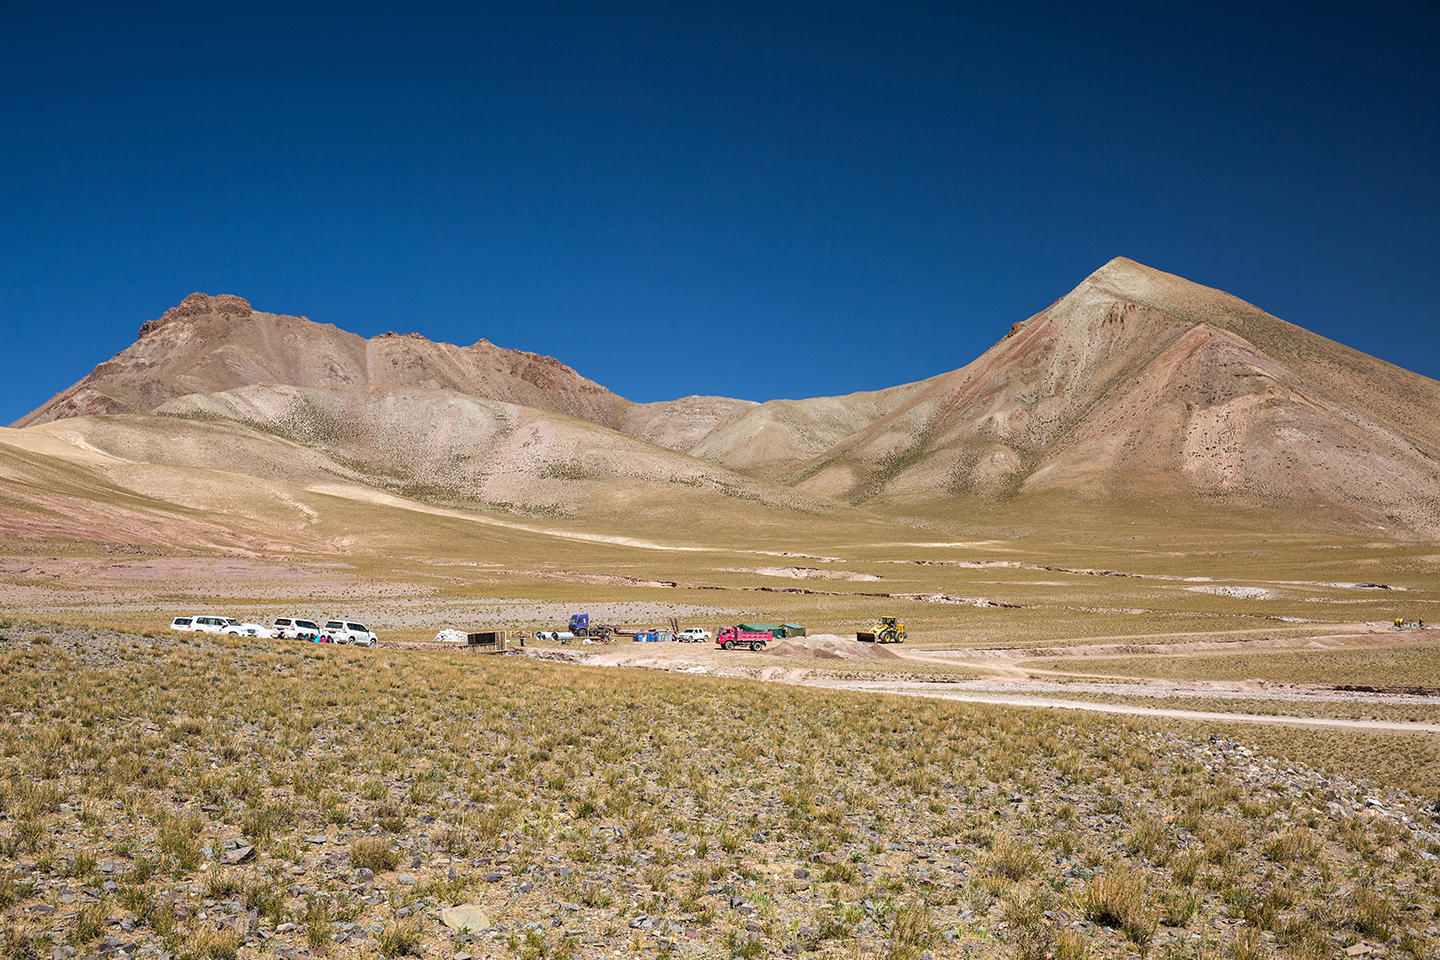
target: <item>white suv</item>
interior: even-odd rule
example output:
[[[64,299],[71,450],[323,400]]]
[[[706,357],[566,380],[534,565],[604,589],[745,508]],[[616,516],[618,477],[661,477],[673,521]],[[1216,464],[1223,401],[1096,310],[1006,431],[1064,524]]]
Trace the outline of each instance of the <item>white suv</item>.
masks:
[[[681,642],[693,642],[700,643],[707,642],[713,639],[713,634],[709,631],[702,628],[692,627],[683,630],[676,634],[674,640]]]
[[[321,633],[321,629],[315,622],[300,618],[282,617],[276,619],[272,628],[273,635],[278,638],[291,639],[312,640]]]
[[[257,624],[243,623],[234,618],[206,615],[190,617],[189,631],[239,636],[266,637],[270,635],[267,629]],[[176,618],[171,624],[172,629],[181,630],[187,629],[182,623],[186,618]]]
[[[242,631],[242,624],[235,618],[206,615],[192,617],[190,629],[195,632],[199,632],[219,634],[224,633],[239,635]]]
[[[330,620],[325,625],[324,632],[334,642],[340,642],[369,647],[377,646],[378,639],[374,633],[361,623],[350,621]]]

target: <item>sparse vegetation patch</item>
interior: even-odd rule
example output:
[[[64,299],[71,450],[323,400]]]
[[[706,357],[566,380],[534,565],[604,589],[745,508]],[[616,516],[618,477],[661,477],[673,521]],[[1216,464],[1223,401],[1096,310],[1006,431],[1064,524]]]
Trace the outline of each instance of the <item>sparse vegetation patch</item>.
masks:
[[[1421,800],[1270,760],[1232,744],[1122,721],[547,663],[406,650],[286,647],[240,638],[155,638],[55,629],[41,646],[12,629],[0,650],[0,774],[0,949],[5,957],[56,956],[55,950],[221,958],[304,951],[311,955],[558,957],[626,952],[636,956],[1031,957],[1332,957],[1356,946],[1398,957],[1434,956],[1440,884],[1438,828]]]

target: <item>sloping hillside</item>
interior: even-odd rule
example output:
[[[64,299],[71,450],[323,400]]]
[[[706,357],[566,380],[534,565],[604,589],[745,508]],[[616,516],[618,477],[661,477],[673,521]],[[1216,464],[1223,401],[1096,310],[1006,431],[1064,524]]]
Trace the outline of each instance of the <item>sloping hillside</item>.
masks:
[[[468,347],[433,342],[418,334],[384,334],[370,339],[300,317],[257,312],[241,297],[196,293],[141,328],[137,342],[16,423],[19,428],[62,418],[94,414],[149,413],[167,401],[191,394],[208,394],[260,383],[272,383],[303,387],[399,386],[447,389],[477,397],[526,405],[615,427],[628,402],[551,357],[498,347],[483,339]]]
[[[1111,262],[1055,304],[1031,318],[968,366],[929,381],[925,389],[809,462],[798,481],[799,488],[855,502],[900,506],[928,501],[1010,498],[1043,491],[1124,503],[1184,496],[1228,500],[1295,511],[1329,522],[1423,533],[1440,529],[1440,384],[1287,324],[1229,295],[1121,259]]]
[[[718,538],[797,543],[797,532],[814,522],[864,539],[865,531],[889,526],[864,512],[724,469],[570,417],[432,391],[395,391],[371,405],[341,391],[261,386],[174,401],[161,416],[118,415],[70,418],[23,429],[0,428],[0,540],[57,543],[114,543],[165,550],[216,549],[256,553],[331,553],[408,551],[433,517],[449,518],[451,528],[483,533],[482,542],[511,539],[629,543],[638,537],[670,549],[702,550]],[[455,425],[448,440],[438,433],[417,445],[406,441],[439,420]],[[491,558],[492,545],[475,556]]]
[[[444,390],[392,387],[326,389],[257,385],[215,394],[186,396],[158,407],[158,417],[243,424],[322,455],[345,467],[349,475],[381,488],[427,500],[495,508],[538,516],[580,518],[621,518],[631,511],[644,511],[645,516],[628,518],[634,524],[652,525],[663,516],[683,517],[716,498],[752,508],[829,513],[841,508],[832,502],[659,447],[582,419]],[[229,468],[245,473],[251,468],[242,461]],[[148,451],[146,457],[165,456],[161,451]]]
[[[132,414],[127,430],[152,439],[142,457],[174,457],[156,443],[176,421],[237,423],[342,467],[353,479],[437,501],[479,504],[526,513],[604,520],[641,505],[654,515],[694,516],[697,492],[780,511],[826,512],[841,505],[938,518],[971,518],[1033,496],[1164,516],[1178,506],[1266,511],[1280,523],[1420,537],[1440,536],[1440,384],[1303,330],[1229,295],[1121,258],[1110,262],[965,367],[928,380],[842,396],[760,403],[712,396],[634,405],[554,359],[479,342],[467,348],[432,342],[417,334],[365,338],[302,318],[259,313],[238,297],[195,294],[142,329],[136,343],[18,423],[30,427],[74,416]],[[120,436],[100,418],[84,428],[88,436]]]

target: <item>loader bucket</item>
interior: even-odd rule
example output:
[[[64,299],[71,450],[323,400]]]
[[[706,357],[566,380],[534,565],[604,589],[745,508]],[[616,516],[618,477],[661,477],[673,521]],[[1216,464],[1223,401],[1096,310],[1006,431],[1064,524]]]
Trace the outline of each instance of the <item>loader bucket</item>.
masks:
[[[862,642],[875,642],[876,638],[876,633],[869,631],[861,631],[856,634],[857,641]]]

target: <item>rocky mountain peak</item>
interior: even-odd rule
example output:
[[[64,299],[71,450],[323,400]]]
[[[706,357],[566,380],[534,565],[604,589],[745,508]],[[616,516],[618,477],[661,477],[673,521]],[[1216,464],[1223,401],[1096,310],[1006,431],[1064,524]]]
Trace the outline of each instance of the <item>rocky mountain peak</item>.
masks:
[[[243,319],[251,316],[255,313],[249,301],[242,297],[229,294],[211,295],[201,292],[194,292],[184,298],[180,303],[164,312],[161,316],[142,325],[138,337],[143,338],[163,328],[176,323],[193,323],[212,316],[230,319]]]

